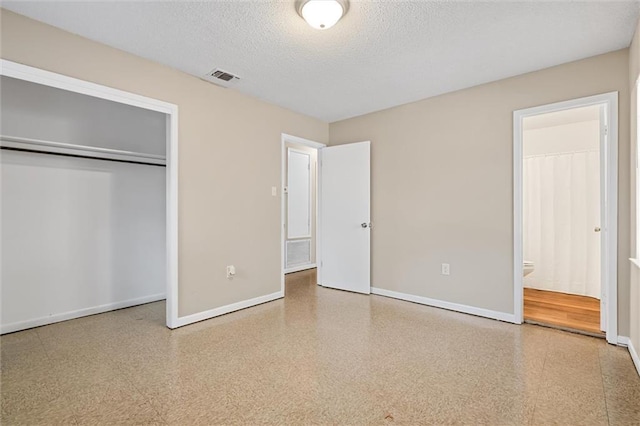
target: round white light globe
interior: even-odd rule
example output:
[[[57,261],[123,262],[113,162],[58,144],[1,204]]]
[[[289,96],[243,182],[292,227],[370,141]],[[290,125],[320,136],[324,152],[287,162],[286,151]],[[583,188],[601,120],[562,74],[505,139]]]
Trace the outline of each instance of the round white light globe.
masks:
[[[309,25],[314,28],[323,30],[331,27],[337,23],[344,13],[343,7],[337,0],[310,0],[302,6],[301,13],[302,17],[306,20]]]

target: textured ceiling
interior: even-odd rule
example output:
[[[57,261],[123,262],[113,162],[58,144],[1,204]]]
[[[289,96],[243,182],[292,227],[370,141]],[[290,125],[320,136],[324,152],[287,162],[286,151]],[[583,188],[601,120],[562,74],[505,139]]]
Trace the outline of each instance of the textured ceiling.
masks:
[[[19,2],[3,1],[2,7],[97,41],[173,67],[199,77],[218,66],[243,78],[229,90],[236,90],[293,110],[331,122],[472,86],[627,47],[632,37],[639,11],[638,1],[467,2],[453,1],[352,1],[348,13],[335,27],[325,31],[312,30],[295,12],[294,1],[203,1],[199,2],[169,1],[135,2],[129,1]]]

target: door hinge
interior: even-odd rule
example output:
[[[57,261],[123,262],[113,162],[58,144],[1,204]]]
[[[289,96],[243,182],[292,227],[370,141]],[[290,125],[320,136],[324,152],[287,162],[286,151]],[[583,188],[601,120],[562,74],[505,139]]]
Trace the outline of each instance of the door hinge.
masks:
[[[609,126],[605,125],[603,130],[604,134],[604,136],[608,136],[608,127]]]

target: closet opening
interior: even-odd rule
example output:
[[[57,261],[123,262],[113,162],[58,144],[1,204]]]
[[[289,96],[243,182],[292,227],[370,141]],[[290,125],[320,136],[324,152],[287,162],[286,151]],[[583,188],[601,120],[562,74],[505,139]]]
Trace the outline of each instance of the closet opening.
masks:
[[[177,319],[177,204],[177,106],[7,61],[3,61],[0,82],[2,86],[0,148],[2,252],[1,325],[2,334],[118,309],[149,303],[149,317],[173,327]]]

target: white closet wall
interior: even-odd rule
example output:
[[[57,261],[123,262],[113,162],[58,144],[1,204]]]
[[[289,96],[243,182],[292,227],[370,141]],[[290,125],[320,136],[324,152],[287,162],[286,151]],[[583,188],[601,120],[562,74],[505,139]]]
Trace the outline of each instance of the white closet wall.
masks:
[[[166,285],[165,190],[165,167],[19,151],[0,150],[1,226],[1,321],[3,333],[164,298]],[[164,155],[165,137],[165,115],[16,80],[12,82],[2,76],[2,134],[6,135]]]
[[[166,116],[160,113],[29,82],[4,76],[0,76],[0,93],[2,109],[1,120],[1,131],[2,135],[98,147],[153,154],[165,155],[166,145]]]

